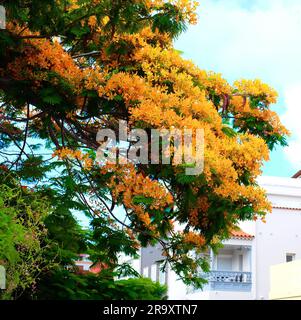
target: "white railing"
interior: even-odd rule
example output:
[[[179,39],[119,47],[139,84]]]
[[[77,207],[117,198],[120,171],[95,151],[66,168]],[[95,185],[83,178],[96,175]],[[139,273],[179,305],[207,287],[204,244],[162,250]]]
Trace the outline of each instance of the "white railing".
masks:
[[[207,281],[212,282],[224,282],[243,283],[251,283],[252,281],[252,274],[251,272],[233,271],[212,271],[208,273],[203,273],[202,275]]]
[[[209,282],[204,286],[203,291],[211,290],[234,291],[251,291],[252,283],[252,272],[234,271],[218,271],[214,270],[207,273],[201,273],[200,276]],[[187,293],[194,293],[202,290],[202,289],[195,289],[192,287],[187,288]]]

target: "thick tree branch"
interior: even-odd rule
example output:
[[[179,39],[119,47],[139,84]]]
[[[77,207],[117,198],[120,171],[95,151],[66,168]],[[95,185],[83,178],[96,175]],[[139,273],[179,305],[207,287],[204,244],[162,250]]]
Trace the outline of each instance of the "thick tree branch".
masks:
[[[26,146],[28,131],[29,127],[29,123],[30,107],[28,103],[27,106],[27,118],[25,130],[24,137],[23,145],[22,145],[20,154],[19,155],[15,162],[17,164],[21,158],[24,152],[25,146]]]
[[[100,51],[92,51],[90,52],[84,53],[72,55],[72,58],[76,59],[77,58],[89,56],[93,56],[101,54],[100,53]]]

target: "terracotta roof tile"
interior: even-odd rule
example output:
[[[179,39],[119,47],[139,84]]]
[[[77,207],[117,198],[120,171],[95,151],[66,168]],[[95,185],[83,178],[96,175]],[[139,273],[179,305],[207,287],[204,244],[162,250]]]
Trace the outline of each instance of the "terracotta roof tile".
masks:
[[[301,170],[300,170],[291,177],[293,178],[300,178],[301,174]]]
[[[252,240],[254,237],[254,236],[247,233],[240,229],[236,230],[232,230],[231,233],[231,237],[234,238],[244,239],[248,240]]]

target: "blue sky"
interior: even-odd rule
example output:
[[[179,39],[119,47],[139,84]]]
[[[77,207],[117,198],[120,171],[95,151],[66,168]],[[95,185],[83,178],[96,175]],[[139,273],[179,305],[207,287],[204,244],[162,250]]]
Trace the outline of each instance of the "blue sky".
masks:
[[[289,142],[289,147],[279,148],[271,153],[271,160],[263,166],[263,175],[291,177],[296,171],[301,169],[301,82],[301,0],[200,0],[200,6],[198,10],[199,20],[197,26],[190,26],[186,32],[175,42],[175,47],[184,52],[183,57],[190,59],[200,67],[204,69],[222,73],[230,83],[237,79],[243,78],[250,79],[259,78],[273,87],[279,92],[279,98],[278,103],[272,107],[279,114],[282,121],[292,133]]]

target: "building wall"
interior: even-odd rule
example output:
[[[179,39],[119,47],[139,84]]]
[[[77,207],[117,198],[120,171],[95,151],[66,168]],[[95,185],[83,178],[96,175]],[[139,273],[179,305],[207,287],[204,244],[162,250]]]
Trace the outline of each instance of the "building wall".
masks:
[[[231,239],[225,242],[225,244],[238,244],[247,246],[251,244],[252,248],[248,253],[250,259],[244,259],[244,271],[249,271],[248,267],[252,273],[252,288],[251,292],[206,291],[191,294],[185,285],[181,282],[173,271],[168,270],[167,280],[169,288],[168,292],[170,300],[179,299],[232,299],[236,300],[245,299],[269,299],[269,294],[271,286],[270,281],[270,266],[286,262],[286,253],[294,253],[297,260],[301,258],[301,179],[266,177],[261,177],[258,181],[260,186],[264,188],[267,192],[268,197],[273,205],[273,213],[266,216],[266,224],[259,220],[255,222],[251,221],[241,223],[241,228],[246,232],[256,236],[252,241],[237,239]],[[162,258],[160,246],[147,248],[141,250],[140,272],[143,273],[143,269],[147,266],[149,267]],[[150,270],[148,274],[150,277]]]
[[[167,292],[169,301],[170,300],[187,300],[187,287],[182,281],[178,279],[178,277],[174,271],[172,271],[169,267],[168,272],[168,292]]]
[[[277,265],[270,267],[270,299],[275,300],[301,300],[301,260],[298,260],[287,263]]]
[[[204,292],[200,292],[197,294],[191,294],[193,295],[187,294],[186,296],[186,300],[253,300],[251,292],[228,291],[202,291]]]
[[[211,299],[215,300],[222,299],[233,299],[237,300],[242,299],[269,299],[269,294],[271,286],[270,281],[270,268],[272,265],[286,263],[286,253],[294,253],[296,259],[301,259],[301,179],[270,177],[261,177],[258,181],[260,185],[267,191],[267,195],[273,206],[272,213],[266,216],[266,224],[259,220],[255,222],[250,221],[241,223],[241,228],[246,232],[255,235],[252,245],[251,258],[251,268],[253,281],[251,294],[244,292],[223,292],[210,291],[198,292],[198,294],[186,294],[186,299]],[[175,292],[178,285],[174,280],[171,284],[171,291]],[[224,243],[233,243],[232,239]],[[244,264],[244,268],[248,267]]]
[[[257,291],[256,293],[257,299],[268,299],[270,287],[269,271],[271,266],[277,264],[286,262],[286,253],[295,253],[297,259],[301,257],[301,212],[299,211],[280,209],[274,209],[272,214],[265,220],[267,220],[266,224],[258,223],[257,226],[255,240],[257,244],[256,260],[257,278],[256,276],[257,287]]]
[[[75,261],[75,265],[82,271],[89,271],[92,264],[92,263],[89,259],[89,255],[87,254],[80,254],[79,256],[79,260]]]
[[[274,207],[272,213],[266,216],[266,223],[259,221],[256,222],[255,245],[256,249],[256,299],[268,299],[270,288],[270,266],[286,262],[286,253],[295,253],[296,259],[301,258],[301,179],[271,178],[260,178],[260,185],[267,190],[268,196]]]
[[[157,246],[150,246],[141,249],[141,272],[142,274],[145,268],[148,268],[149,272],[149,277],[151,276],[150,272],[151,267],[156,261],[161,260],[163,259],[162,252],[162,246],[159,244],[155,245]]]

